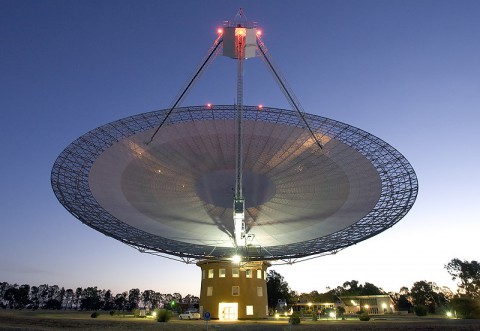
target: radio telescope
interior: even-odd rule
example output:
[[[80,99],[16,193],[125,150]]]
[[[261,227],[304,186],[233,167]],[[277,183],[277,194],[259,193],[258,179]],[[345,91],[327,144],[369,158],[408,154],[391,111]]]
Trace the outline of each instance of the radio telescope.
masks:
[[[68,211],[86,225],[141,251],[200,265],[202,269],[201,308],[212,311],[212,317],[230,319],[266,316],[265,271],[272,261],[296,262],[304,259],[332,253],[369,238],[392,226],[405,216],[415,202],[418,189],[417,177],[412,167],[403,155],[383,140],[356,127],[324,117],[306,113],[274,64],[255,23],[248,22],[241,10],[234,21],[226,22],[219,35],[194,74],[169,108],[135,115],[103,125],[83,135],[69,145],[59,156],[53,166],[51,181],[56,197]],[[213,105],[181,107],[181,103],[201,75],[219,54],[237,61],[237,96],[235,105]],[[291,110],[243,105],[243,75],[245,59],[260,57],[266,64],[291,106]],[[251,293],[234,294],[235,282],[243,276],[256,282],[256,302],[249,308],[246,302],[255,295]],[[230,260],[235,256],[241,259],[239,267],[232,266]],[[225,278],[226,284],[211,283],[217,278]],[[230,285],[236,301],[229,300]]]

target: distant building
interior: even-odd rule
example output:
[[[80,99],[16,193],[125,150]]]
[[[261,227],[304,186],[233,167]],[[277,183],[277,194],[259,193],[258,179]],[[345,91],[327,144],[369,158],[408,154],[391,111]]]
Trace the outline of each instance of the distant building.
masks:
[[[352,314],[356,313],[362,309],[369,314],[379,314],[394,313],[394,303],[392,299],[389,295],[366,295],[364,296],[344,296],[340,297],[341,302],[342,301],[346,311],[346,314]]]
[[[293,310],[298,312],[305,311],[303,312],[310,311],[317,313],[321,313],[328,309],[334,309],[342,305],[340,302],[329,302],[331,303],[323,302],[298,302],[293,305]]]
[[[357,314],[362,309],[372,315],[392,313],[394,312],[394,303],[389,295],[367,295],[363,296],[345,296],[339,297],[340,301],[334,302],[301,302],[293,304],[293,311],[304,312],[310,311],[317,313],[322,313],[330,309],[335,309],[341,306],[345,308],[345,315]]]

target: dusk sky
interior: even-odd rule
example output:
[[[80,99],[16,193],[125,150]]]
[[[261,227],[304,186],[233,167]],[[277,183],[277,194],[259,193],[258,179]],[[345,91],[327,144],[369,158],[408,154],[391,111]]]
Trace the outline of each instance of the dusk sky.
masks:
[[[410,161],[419,179],[419,195],[410,213],[395,226],[376,236],[333,255],[291,265],[270,267],[285,277],[291,288],[299,292],[323,291],[353,279],[374,284],[388,291],[397,291],[403,286],[411,287],[415,281],[428,280],[456,291],[456,286],[443,266],[453,258],[479,261],[480,243],[480,1],[393,1],[87,1],[0,0],[0,134],[2,145],[0,168],[0,282],[36,285],[47,284],[71,288],[93,286],[118,292],[133,288],[152,289],[163,293],[200,294],[200,268],[139,252],[86,226],[66,211],[53,194],[50,182],[50,172],[56,158],[72,141],[90,130],[112,121],[139,113],[167,108],[211,46],[223,21],[232,19],[242,6],[248,19],[257,22],[263,33],[263,40],[306,112],[345,122],[374,134],[396,148]],[[201,78],[182,105],[231,104],[235,97],[236,61],[219,56]],[[285,108],[289,106],[261,59],[248,59],[245,64],[245,104]]]

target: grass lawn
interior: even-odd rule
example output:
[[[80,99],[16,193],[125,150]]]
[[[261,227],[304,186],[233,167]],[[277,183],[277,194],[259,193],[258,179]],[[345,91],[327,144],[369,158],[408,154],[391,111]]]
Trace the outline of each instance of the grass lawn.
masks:
[[[119,315],[111,316],[106,312],[101,312],[97,318],[90,318],[92,312],[78,311],[47,311],[41,310],[35,311],[21,310],[23,311],[0,310],[0,330],[32,331],[37,330],[139,330],[174,331],[201,331],[206,330],[205,320],[193,321],[178,320],[175,316],[167,323],[160,323],[150,318],[133,318],[133,315]],[[357,320],[350,320],[344,321],[338,320],[320,321],[302,320],[301,324],[292,326],[291,330],[302,331],[325,330],[399,330],[403,331],[432,330],[480,330],[480,320],[457,320],[435,317],[395,316],[374,316],[370,321],[364,322]],[[231,322],[209,321],[208,330],[257,331],[289,331],[290,327],[286,319],[280,320],[242,321]]]

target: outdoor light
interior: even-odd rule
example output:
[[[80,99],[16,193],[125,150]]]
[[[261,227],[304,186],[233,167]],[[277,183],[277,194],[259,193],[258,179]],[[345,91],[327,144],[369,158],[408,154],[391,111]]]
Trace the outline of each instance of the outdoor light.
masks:
[[[329,315],[331,318],[335,318],[335,313],[334,312],[330,312]]]
[[[382,303],[382,306],[385,310],[387,308],[387,304],[386,303]]]
[[[276,320],[277,319],[279,318],[279,314],[277,312],[275,315]]]
[[[309,301],[308,306],[311,307],[312,305],[311,301],[310,303]]]
[[[452,313],[449,311],[447,312],[446,313],[447,317],[452,317]]]
[[[157,313],[155,310],[152,314],[153,317],[156,317]]]
[[[235,263],[240,263],[241,260],[241,256],[239,255],[234,255],[232,258],[232,262]]]

